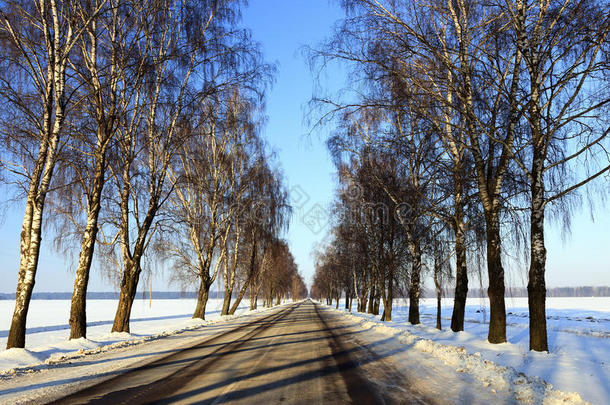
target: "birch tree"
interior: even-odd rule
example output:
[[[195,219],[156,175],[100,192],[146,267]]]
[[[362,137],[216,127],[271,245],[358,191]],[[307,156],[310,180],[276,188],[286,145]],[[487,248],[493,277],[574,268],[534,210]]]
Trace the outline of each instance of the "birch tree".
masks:
[[[80,84],[76,91],[80,101],[77,109],[81,122],[73,125],[75,135],[69,143],[70,156],[62,169],[62,176],[68,187],[51,207],[64,221],[57,237],[61,245],[69,245],[71,237],[80,241],[80,251],[78,256],[70,316],[70,339],[86,337],[86,293],[99,227],[99,221],[104,188],[108,179],[109,152],[116,152],[116,138],[119,124],[126,116],[133,103],[133,95],[140,91],[144,60],[133,58],[140,43],[132,39],[140,37],[147,10],[138,9],[138,4],[110,0],[107,7],[89,24],[77,45],[72,64],[76,79]],[[98,3],[92,3],[90,7],[99,8]]]
[[[478,2],[453,1],[430,3],[365,0],[345,1],[348,17],[333,41],[319,53],[323,59],[337,59],[356,65],[357,79],[364,82],[364,89],[377,88],[381,79],[394,94],[409,93],[414,95],[423,108],[412,102],[409,112],[415,112],[420,127],[430,125],[448,155],[452,157],[452,170],[457,186],[453,191],[454,211],[446,218],[455,230],[459,246],[457,289],[454,322],[455,330],[463,327],[463,310],[467,289],[466,256],[462,244],[466,219],[463,214],[464,204],[464,167],[467,163],[468,155],[472,157],[475,183],[483,207],[486,224],[487,258],[491,314],[489,340],[494,343],[505,342],[504,270],[502,263],[501,228],[502,198],[514,140],[514,132],[518,116],[517,105],[509,103],[517,93],[521,55],[512,47],[497,52],[492,56],[501,56],[487,66],[480,65],[489,61],[486,52],[489,42],[503,43],[493,8]],[[366,96],[355,104],[362,106],[392,106],[387,97],[378,99],[378,91]],[[330,103],[345,108],[341,103]],[[479,77],[484,71],[486,78]]]
[[[7,152],[3,154],[2,164],[13,176],[25,194],[25,209],[20,242],[20,256],[15,307],[7,341],[7,348],[25,347],[26,319],[37,270],[41,244],[43,215],[47,195],[51,191],[53,175],[64,138],[65,125],[72,94],[67,77],[71,57],[75,46],[106,2],[98,2],[97,7],[85,8],[78,3],[49,0],[41,0],[34,2],[7,2],[0,13],[0,33],[3,37],[2,56],[5,62],[3,67],[1,93],[5,110],[3,116],[19,118],[4,124],[3,135]]]
[[[252,286],[252,280],[259,271],[258,254],[264,255],[268,245],[288,227],[288,219],[292,211],[288,201],[288,194],[282,182],[281,172],[272,170],[269,165],[267,156],[262,163],[258,168],[258,172],[249,185],[249,193],[252,207],[241,222],[247,236],[246,240],[248,247],[247,256],[249,260],[243,269],[242,282],[237,296],[230,309],[229,314],[235,313],[248,288]]]
[[[167,181],[169,168],[174,163],[179,146],[185,142],[188,117],[194,109],[195,104],[206,94],[205,81],[197,83],[196,77],[205,75],[206,61],[219,55],[230,55],[225,48],[212,46],[222,39],[237,17],[236,2],[219,2],[215,1],[183,2],[178,0],[161,4],[151,3],[144,8],[155,10],[147,18],[142,40],[147,45],[140,48],[141,57],[147,61],[143,90],[136,95],[131,115],[120,125],[118,163],[114,176],[116,189],[119,196],[118,228],[121,269],[120,296],[112,330],[116,332],[128,332],[131,309],[142,269],[141,264],[144,255],[157,228],[157,214],[172,193],[173,185]]]
[[[178,222],[186,232],[188,243],[179,243],[183,240],[169,239],[165,244],[165,251],[174,259],[174,272],[181,273],[187,272],[186,276],[187,280],[191,278],[199,282],[197,302],[193,318],[205,319],[205,310],[211,286],[216,279],[220,267],[225,259],[224,250],[220,256],[217,247],[227,239],[225,230],[231,219],[224,214],[225,197],[228,193],[230,170],[229,137],[222,137],[216,109],[212,106],[204,106],[204,113],[197,115],[202,122],[194,127],[194,135],[182,145],[179,155],[179,165],[171,171],[172,180],[176,185],[176,190],[172,198],[173,210]],[[172,230],[180,235],[184,234],[181,228]]]
[[[545,304],[546,292],[545,276],[546,266],[546,251],[544,233],[546,207],[550,204],[565,208],[567,202],[563,200],[582,186],[610,171],[609,139],[610,125],[608,118],[610,102],[610,83],[607,76],[609,66],[606,55],[610,49],[610,6],[604,1],[527,1],[507,2],[504,9],[514,32],[515,46],[523,57],[524,72],[521,82],[523,96],[518,101],[523,107],[522,139],[517,139],[519,146],[513,156],[524,176],[528,189],[530,233],[530,263],[528,279],[528,300],[530,319],[530,350],[548,351]]]

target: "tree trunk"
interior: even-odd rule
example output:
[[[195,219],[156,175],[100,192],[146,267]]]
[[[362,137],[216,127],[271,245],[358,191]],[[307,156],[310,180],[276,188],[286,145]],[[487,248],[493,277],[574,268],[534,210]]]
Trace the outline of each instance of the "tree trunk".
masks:
[[[42,203],[34,201],[28,201],[21,236],[21,249],[20,266],[18,276],[15,307],[7,341],[7,349],[14,348],[25,348],[26,321],[29,305],[34,286],[40,251],[42,211]]]
[[[393,287],[394,271],[395,269],[394,262],[393,243],[394,242],[390,241],[390,249],[389,264],[390,270],[388,276],[388,280],[387,295],[386,299],[384,303],[384,321],[391,321],[392,317],[393,295]],[[393,232],[392,237],[393,239]]]
[[[229,263],[231,262],[227,254],[227,262],[226,262],[224,275],[225,275],[224,285],[225,287],[223,301],[223,305],[221,315],[228,315],[229,313],[233,290],[236,278],[236,274],[238,263],[238,258],[240,238],[239,226],[237,232],[236,230],[234,251],[232,263],[232,267],[229,275]]]
[[[137,291],[137,287],[141,270],[139,260],[131,260],[125,265],[125,269],[121,283],[119,301],[111,332],[130,332],[130,316],[132,307]]]
[[[193,315],[192,319],[200,319],[205,320],[205,313],[207,302],[209,298],[209,294],[210,284],[201,277],[200,285],[198,293],[196,308]]]
[[[464,325],[465,309],[468,291],[468,281],[465,240],[464,232],[462,228],[461,218],[456,227],[455,237],[456,237],[455,245],[456,259],[456,282],[454,299],[454,303],[451,322],[451,329],[453,332],[464,331]]]
[[[159,207],[160,194],[154,194],[149,197],[147,213],[142,222],[137,229],[137,236],[133,248],[133,252],[130,253],[130,198],[131,189],[130,180],[130,165],[126,164],[122,170],[123,183],[120,192],[120,207],[121,215],[120,222],[121,246],[123,261],[123,273],[120,288],[120,293],[118,305],[111,332],[130,332],[130,328],[129,324],[132,305],[136,295],[139,278],[141,271],[141,259],[144,254],[147,245],[146,240],[148,233],[150,230]]]
[[[229,273],[228,268],[230,260],[227,256],[227,261],[224,268],[224,285],[223,304],[221,312],[221,315],[227,315],[230,307],[232,291],[232,280],[229,279]]]
[[[226,291],[223,297],[223,304],[221,312],[221,315],[228,315],[229,313],[230,306],[231,300],[231,296],[232,292],[228,293],[228,295]]]
[[[45,201],[53,173],[56,161],[56,156],[60,132],[63,122],[63,106],[55,105],[55,119],[51,133],[50,115],[51,105],[45,107],[44,117],[44,126],[42,136],[46,138],[47,142],[42,142],[29,186],[24,217],[22,225],[20,244],[20,264],[17,283],[15,307],[7,340],[7,348],[25,348],[26,321],[29,305],[35,282],[35,278],[38,266],[41,240],[42,224],[42,219]],[[48,69],[52,69],[50,63]]]
[[[501,257],[500,230],[499,221],[497,215],[489,215],[487,222],[487,258],[489,285],[488,292],[490,303],[490,320],[488,338],[489,343],[502,343],[506,342],[506,322],[504,272]]]
[[[242,299],[255,273],[256,257],[257,248],[256,237],[253,231],[252,236],[252,242],[251,255],[249,267],[249,271],[248,276],[240,290],[238,295],[235,301],[229,311],[229,314],[232,315],[234,314]]]
[[[364,287],[365,288],[362,288],[360,299],[358,303],[359,304],[358,308],[358,312],[364,313],[365,312],[367,308],[368,296],[368,288]]]
[[[379,286],[382,291],[381,295],[383,306],[383,310],[382,315],[380,321],[391,321],[392,305],[392,280],[391,282],[393,276],[390,276],[387,291],[385,290],[385,286]]]
[[[247,284],[245,283],[240,289],[239,293],[236,299],[231,307],[228,312],[229,315],[233,315],[236,311],[247,289]]]
[[[531,250],[530,251],[531,259],[528,282],[528,299],[530,334],[530,350],[543,351],[548,351],[548,345],[545,304],[546,296],[545,274],[546,256],[546,252],[544,236],[544,204],[543,159],[539,158],[535,155],[532,173],[534,180],[531,185],[532,201],[530,225],[531,226],[530,237]]]
[[[250,290],[250,310],[254,310],[257,309],[257,300],[259,292],[260,285],[258,284],[258,280],[254,279],[252,283]]]
[[[367,313],[372,314],[374,314],[374,308],[375,292],[376,286],[375,288],[375,283],[373,280],[371,283],[369,298],[368,304]]]
[[[384,321],[391,321],[392,305],[391,300],[387,299],[389,300],[385,300],[383,307],[383,311],[381,320]]]
[[[76,274],[71,304],[70,317],[69,321],[70,325],[70,339],[86,338],[86,296],[90,272],[98,230],[98,220],[101,207],[101,197],[105,181],[104,170],[105,172],[105,151],[101,151],[96,157],[94,172],[93,186],[88,207],[88,212],[86,225],[84,231]]]
[[[440,265],[438,257],[434,257],[434,275],[433,279],[435,287],[437,301],[436,322],[436,328],[442,331],[441,312],[442,292],[442,288],[441,283],[439,278],[439,274],[441,270],[439,267]]]
[[[436,327],[438,330],[442,330],[441,305],[442,295],[440,291],[438,291],[437,294],[437,304],[436,323]]]
[[[81,250],[79,256],[79,262],[75,277],[73,293],[71,301],[70,317],[69,321],[70,327],[70,339],[86,338],[86,298],[90,269],[94,251],[96,234],[98,229],[97,218],[91,218],[87,222],[81,245]]]
[[[419,244],[415,242],[411,242],[410,247],[413,261],[410,281],[409,296],[409,316],[408,321],[412,324],[420,324],[419,308],[420,288],[421,266],[421,253]]]

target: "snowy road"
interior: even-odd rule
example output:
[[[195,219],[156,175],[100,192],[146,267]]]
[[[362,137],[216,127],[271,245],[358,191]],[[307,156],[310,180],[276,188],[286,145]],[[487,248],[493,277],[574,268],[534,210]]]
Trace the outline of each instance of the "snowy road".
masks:
[[[346,326],[341,316],[321,309],[310,301],[305,301],[265,314],[238,328],[228,330],[188,348],[171,353],[165,357],[58,400],[62,404],[95,403],[241,403],[245,404],[300,403],[433,403],[418,394],[410,392],[407,379],[381,356],[374,356],[372,351],[351,338],[357,333]]]

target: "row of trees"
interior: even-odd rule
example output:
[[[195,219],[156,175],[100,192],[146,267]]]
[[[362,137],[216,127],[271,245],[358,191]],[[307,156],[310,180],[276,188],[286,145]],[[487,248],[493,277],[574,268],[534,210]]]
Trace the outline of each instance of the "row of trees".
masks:
[[[384,303],[384,318],[389,320],[394,287],[403,284],[410,298],[409,321],[419,323],[418,305],[422,268],[431,269],[438,293],[443,280],[454,279],[455,289],[451,330],[462,331],[469,276],[480,262],[486,263],[490,307],[489,342],[506,342],[505,287],[505,265],[511,257],[522,257],[522,262],[529,262],[528,287],[531,350],[548,351],[545,314],[546,272],[545,220],[552,215],[569,224],[569,212],[584,199],[578,189],[597,186],[603,197],[608,195],[610,107],[610,4],[595,0],[521,0],[479,1],[344,0],[347,18],[337,26],[335,34],[321,49],[311,51],[312,63],[324,66],[332,60],[346,63],[351,68],[349,97],[318,97],[313,103],[337,128],[328,145],[335,156],[342,186],[337,203],[339,215],[333,231],[334,238],[323,255],[312,291],[329,297],[346,287],[363,302],[369,293],[374,308],[379,295]]]
[[[258,47],[247,30],[238,26],[242,0],[156,1],[104,0],[86,1],[3,1],[0,13],[0,93],[1,179],[25,204],[15,309],[6,347],[24,347],[26,318],[38,267],[44,219],[55,227],[59,248],[78,251],[70,317],[71,338],[86,337],[86,292],[95,251],[101,263],[119,282],[120,296],[112,331],[128,332],[131,309],[145,264],[154,255],[172,263],[176,280],[199,283],[199,295],[194,317],[203,318],[209,290],[219,271],[224,279],[223,315],[234,312],[249,286],[255,302],[263,277],[278,281],[273,294],[286,294],[294,277],[299,277],[295,267],[287,277],[280,265],[261,265],[265,258],[278,261],[288,253],[271,248],[284,242],[278,239],[289,218],[290,208],[280,174],[260,137],[264,94],[275,68],[263,62]]]

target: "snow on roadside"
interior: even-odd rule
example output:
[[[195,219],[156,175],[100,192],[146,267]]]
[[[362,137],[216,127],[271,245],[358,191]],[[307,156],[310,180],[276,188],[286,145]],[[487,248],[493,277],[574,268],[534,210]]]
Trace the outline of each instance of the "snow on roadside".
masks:
[[[488,343],[482,332],[488,325],[466,322],[466,329],[475,331],[455,333],[446,329],[441,331],[426,325],[412,325],[406,321],[406,307],[394,307],[392,322],[382,322],[374,315],[340,312],[367,329],[372,329],[393,336],[413,349],[437,358],[457,371],[471,374],[485,386],[499,391],[508,389],[514,392],[513,397],[525,403],[581,403],[588,401],[597,404],[610,404],[610,368],[608,363],[610,358],[610,342],[602,330],[588,332],[583,329],[564,328],[567,332],[558,327],[550,330],[551,353],[540,353],[527,350],[527,346],[523,347],[523,335],[527,341],[527,329],[520,325],[509,324],[509,341],[518,342],[495,345]],[[598,312],[594,321],[606,321],[610,313]],[[432,319],[422,316],[422,322],[430,324]],[[424,304],[423,313],[430,309]],[[467,313],[474,311],[471,305]]]
[[[28,330],[26,337],[26,342],[35,341],[34,345],[28,344],[24,350],[16,348],[0,351],[0,379],[45,368],[57,363],[91,354],[104,352],[112,349],[134,345],[168,336],[175,335],[207,325],[229,320],[246,313],[255,313],[265,310],[248,311],[248,303],[241,304],[235,315],[221,316],[219,311],[211,311],[206,316],[207,320],[186,319],[184,313],[176,313],[183,308],[185,303],[173,302],[166,300],[157,304],[156,315],[161,312],[162,316],[143,318],[131,325],[132,333],[108,333],[112,322],[95,320],[90,323],[94,325],[88,328],[88,339],[83,338],[68,340],[69,332],[67,325],[63,327],[47,325],[55,320],[52,316],[48,316],[46,325],[36,326]],[[113,308],[114,301],[107,301],[102,305],[107,308]],[[98,314],[93,315],[94,319],[99,318],[101,310],[98,309]],[[66,301],[55,301],[55,304],[60,305]],[[211,309],[217,304],[211,300]],[[164,313],[159,307],[166,307]],[[41,345],[42,340],[47,343]]]
[[[278,306],[271,308],[263,308],[253,311],[242,310],[240,315],[224,317],[215,316],[213,320],[205,321],[205,327],[198,327],[197,321],[182,331],[171,331],[171,321],[165,320],[167,327],[166,331],[155,336],[142,336],[129,340],[122,340],[108,345],[64,353],[58,353],[53,357],[38,365],[14,369],[14,374],[0,375],[0,404],[30,404],[45,403],[59,399],[90,386],[101,383],[116,376],[191,346],[195,342],[200,342],[270,315],[266,311],[277,311]],[[88,344],[83,339],[80,344]],[[122,334],[127,338],[130,334]]]

